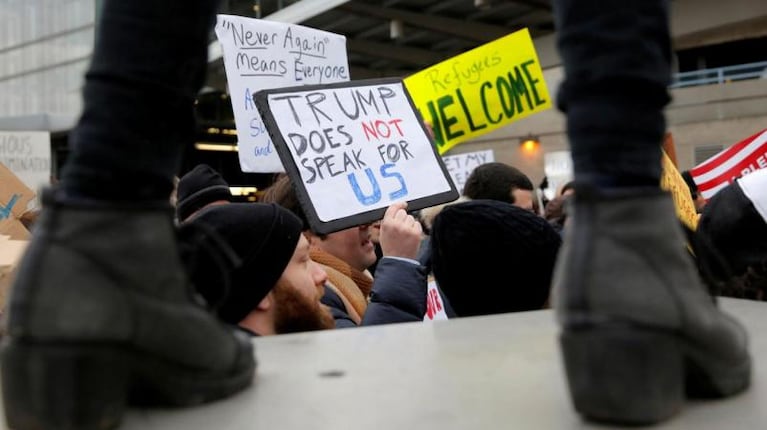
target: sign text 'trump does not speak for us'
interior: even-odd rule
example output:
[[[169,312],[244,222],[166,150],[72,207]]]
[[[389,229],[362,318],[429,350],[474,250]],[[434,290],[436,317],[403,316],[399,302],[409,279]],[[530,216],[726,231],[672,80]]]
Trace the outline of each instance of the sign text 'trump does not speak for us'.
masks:
[[[400,79],[376,79],[324,85],[260,91],[256,96],[256,103],[265,120],[287,172],[292,177],[309,222],[316,216],[315,222],[320,228],[337,229],[372,221],[381,217],[386,207],[396,201],[408,201],[411,210],[454,200],[458,195],[445,167],[435,150]],[[322,224],[339,221],[331,226]]]
[[[528,30],[523,29],[421,71],[404,80],[412,99],[426,121],[432,125],[439,153],[443,154],[457,144],[486,133],[533,114],[550,108],[552,104],[534,46]]]

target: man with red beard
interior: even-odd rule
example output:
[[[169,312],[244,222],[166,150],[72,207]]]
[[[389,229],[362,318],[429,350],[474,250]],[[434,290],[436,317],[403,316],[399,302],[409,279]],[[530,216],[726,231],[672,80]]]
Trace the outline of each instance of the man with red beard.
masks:
[[[261,199],[262,202],[276,203],[288,209],[303,221],[304,234],[309,240],[311,258],[324,267],[329,279],[323,303],[329,306],[335,319],[335,328],[344,328],[375,324],[415,321],[421,321],[426,310],[426,270],[417,259],[422,233],[420,225],[406,210],[408,205],[404,202],[394,203],[388,208],[380,225],[381,258],[377,267],[375,279],[367,269],[378,260],[372,238],[373,224],[365,224],[327,234],[316,233],[311,228],[289,177],[283,174],[277,178],[271,186],[266,189]]]
[[[233,203],[204,209],[182,227],[182,238],[187,247],[184,258],[195,288],[219,318],[253,335],[269,335],[334,328],[334,320],[329,308],[320,302],[327,276],[323,268],[309,257],[309,241],[302,234],[302,221],[289,211],[275,204],[247,203]]]

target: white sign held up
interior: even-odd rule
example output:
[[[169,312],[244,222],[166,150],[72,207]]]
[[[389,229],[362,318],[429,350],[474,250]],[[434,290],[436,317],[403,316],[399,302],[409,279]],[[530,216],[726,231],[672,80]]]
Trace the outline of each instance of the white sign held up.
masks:
[[[462,193],[466,180],[475,168],[482,164],[494,162],[494,154],[492,150],[479,151],[459,154],[442,157],[449,173],[459,192]]]
[[[401,80],[389,78],[304,87],[297,87],[260,91],[256,97],[256,104],[264,119],[286,170],[294,184],[303,209],[315,233],[328,233],[379,219],[390,204],[406,200],[410,211],[455,200],[458,194]]]
[[[346,49],[346,38],[340,35],[302,26],[229,15],[219,15],[215,31],[221,45],[238,135],[239,157],[241,169],[246,172],[280,172],[284,170],[253,99],[253,95],[259,90],[299,85],[320,84],[348,81],[350,77]]]

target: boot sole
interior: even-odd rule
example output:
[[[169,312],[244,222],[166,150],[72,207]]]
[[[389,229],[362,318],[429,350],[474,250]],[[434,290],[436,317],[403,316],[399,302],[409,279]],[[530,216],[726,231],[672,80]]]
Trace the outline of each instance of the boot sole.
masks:
[[[4,408],[8,427],[14,430],[67,429],[101,430],[112,429],[119,426],[127,403],[148,406],[189,406],[223,398],[247,387],[253,380],[254,366],[235,374],[206,374],[194,369],[184,368],[153,357],[113,345],[53,344],[33,344],[13,340],[3,345],[0,360]]]
[[[559,336],[570,392],[576,411],[593,421],[625,425],[651,425],[670,418],[680,410],[686,397],[722,397],[736,394],[748,387],[750,379],[750,359],[746,356],[741,362],[725,365],[706,355],[693,350],[675,334],[626,326],[622,327],[598,327],[566,330]]]

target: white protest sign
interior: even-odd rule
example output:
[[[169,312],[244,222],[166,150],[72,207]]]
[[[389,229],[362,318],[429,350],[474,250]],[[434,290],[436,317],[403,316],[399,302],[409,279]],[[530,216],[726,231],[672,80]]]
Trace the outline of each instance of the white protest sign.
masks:
[[[448,171],[459,192],[462,193],[466,180],[474,169],[479,165],[495,161],[494,154],[492,150],[479,151],[460,154],[447,156],[442,157]]]
[[[423,320],[425,321],[448,320],[448,317],[446,313],[442,298],[437,287],[436,282],[432,277],[430,277],[427,286],[427,310]]]
[[[26,186],[35,191],[49,185],[51,180],[51,152],[50,133],[44,132],[0,131],[0,162],[22,181]]]
[[[573,165],[570,151],[555,151],[544,154],[544,171],[548,181],[549,186],[544,192],[548,199],[553,199],[559,187],[565,184],[573,179]]]
[[[401,80],[388,78],[307,87],[267,90],[257,93],[256,101],[287,172],[293,181],[304,211],[316,232],[322,233],[335,231],[381,218],[386,207],[395,202],[408,201],[410,211],[454,200],[458,194]]]
[[[216,34],[223,48],[223,56],[238,136],[239,157],[241,169],[246,172],[280,172],[284,170],[253,100],[253,94],[262,89],[311,84],[320,84],[346,81],[350,79],[346,49],[346,40],[344,36],[302,26],[250,18],[227,15],[218,15]]]

